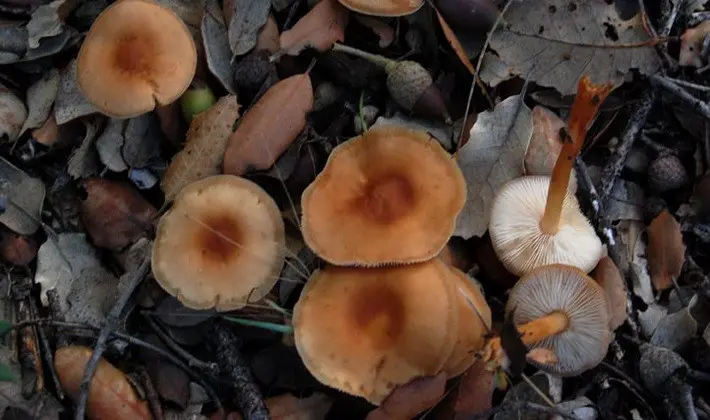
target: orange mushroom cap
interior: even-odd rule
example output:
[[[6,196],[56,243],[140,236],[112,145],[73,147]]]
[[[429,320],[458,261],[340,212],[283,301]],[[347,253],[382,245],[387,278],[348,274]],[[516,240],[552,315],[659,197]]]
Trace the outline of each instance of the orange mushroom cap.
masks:
[[[449,378],[459,375],[469,368],[475,361],[477,352],[484,347],[486,335],[490,330],[492,323],[491,310],[474,279],[473,279],[458,269],[451,267],[452,278],[455,283],[457,292],[457,305],[459,313],[458,336],[455,346],[444,367]]]
[[[456,218],[466,201],[466,188],[464,178],[458,165],[436,140],[425,133],[397,126],[377,127],[336,147],[329,157],[324,169],[302,195],[303,222],[302,229],[305,242],[320,257],[335,265],[381,266],[386,264],[420,262],[435,257],[446,244],[454,229]]]
[[[378,404],[397,386],[417,377],[438,374],[447,360],[456,342],[458,329],[458,312],[456,292],[449,268],[436,258],[425,263],[394,267],[384,267],[367,269],[329,266],[315,273],[307,283],[294,309],[293,320],[296,347],[306,367],[320,382],[348,393],[364,397],[373,404]]]
[[[420,9],[424,3],[424,0],[337,0],[343,5],[349,9],[362,14],[384,17],[395,17],[408,15],[413,13]]]
[[[175,200],[174,205],[160,220],[152,253],[152,269],[157,282],[168,292],[176,297],[187,307],[198,309],[216,308],[221,311],[243,308],[248,302],[262,299],[275,284],[284,263],[285,243],[285,226],[277,205],[267,193],[251,181],[231,175],[216,175],[190,184],[183,189]]]
[[[121,0],[106,8],[93,23],[79,51],[77,65],[77,78],[80,89],[89,101],[104,114],[118,118],[129,118],[151,111],[158,105],[166,105],[176,100],[187,89],[195,74],[197,61],[196,46],[188,29],[179,17],[167,8],[146,0]]]

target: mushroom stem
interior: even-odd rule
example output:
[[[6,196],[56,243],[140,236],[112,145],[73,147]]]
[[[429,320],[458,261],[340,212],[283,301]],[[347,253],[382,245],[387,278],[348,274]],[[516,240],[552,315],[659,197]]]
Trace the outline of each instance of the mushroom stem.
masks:
[[[556,234],[559,229],[559,224],[564,200],[568,187],[570,177],[574,162],[582,147],[588,130],[601,104],[613,88],[612,84],[597,85],[592,83],[588,76],[584,76],[579,81],[577,94],[571,111],[567,130],[560,130],[560,135],[563,146],[552,172],[544,214],[540,224],[541,231],[550,235]]]
[[[367,60],[372,62],[385,68],[391,67],[396,61],[383,56],[370,53],[345,45],[337,43],[333,44],[332,50],[334,51],[341,52],[359,57]]]

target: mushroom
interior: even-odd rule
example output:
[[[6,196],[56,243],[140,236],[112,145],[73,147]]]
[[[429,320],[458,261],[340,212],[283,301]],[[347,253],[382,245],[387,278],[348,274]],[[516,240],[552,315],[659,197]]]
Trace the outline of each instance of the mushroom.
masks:
[[[374,127],[374,128],[336,147],[329,157],[324,169],[306,189],[302,196],[303,221],[302,230],[305,242],[318,255],[332,264],[344,266],[379,266],[387,264],[420,262],[435,257],[444,247],[453,231],[457,215],[463,208],[466,198],[465,182],[460,169],[452,158],[435,139],[425,133],[398,126]]]
[[[491,310],[475,280],[456,268],[451,267],[452,277],[456,285],[457,297],[457,304],[459,316],[457,340],[453,350],[446,363],[444,369],[450,378],[460,375],[475,362],[477,352],[484,347],[486,335],[490,331],[492,320]]]
[[[580,79],[578,91],[569,119],[569,134],[564,130],[560,130],[563,146],[557,160],[551,177],[539,176],[525,176],[506,183],[498,192],[492,203],[490,214],[489,231],[493,247],[500,260],[511,273],[521,276],[538,267],[550,264],[566,264],[575,266],[587,272],[592,270],[602,256],[602,244],[591,225],[581,212],[577,201],[568,187],[574,161],[582,147],[588,127],[603,100],[611,92],[611,85],[593,85],[587,77]]]
[[[576,267],[557,264],[538,268],[520,279],[511,292],[506,307],[506,314],[513,317],[512,321],[520,333],[522,342],[530,348],[542,348],[550,350],[557,356],[557,363],[547,365],[535,363],[540,369],[561,376],[575,376],[598,365],[605,356],[612,337],[609,327],[609,307],[604,291],[596,282]],[[494,338],[487,344],[485,353],[487,357],[500,357],[500,338]]]
[[[364,269],[329,265],[313,274],[303,290],[293,312],[293,323],[296,347],[305,365],[312,375],[322,383],[350,394],[364,397],[373,404],[379,404],[394,388],[420,376],[436,375],[442,369],[454,347],[458,333],[458,313],[456,292],[450,269],[437,258],[423,263],[401,266]]]
[[[362,14],[383,17],[396,17],[408,15],[413,13],[420,9],[424,3],[424,0],[338,0],[342,5],[351,10]]]
[[[175,200],[173,206],[160,220],[152,253],[152,269],[157,282],[169,293],[178,298],[185,306],[196,309],[214,308],[220,312],[242,308],[249,302],[263,298],[274,285],[283,266],[285,257],[285,226],[279,210],[273,199],[257,185],[245,179],[230,175],[217,175],[194,182],[183,188]]]
[[[188,87],[196,71],[197,58],[196,47],[190,32],[180,18],[167,8],[147,0],[121,0],[106,8],[94,21],[79,51],[77,65],[77,81],[82,92],[95,107],[108,116],[119,118],[131,118],[151,111],[158,105],[167,105],[177,100]]]

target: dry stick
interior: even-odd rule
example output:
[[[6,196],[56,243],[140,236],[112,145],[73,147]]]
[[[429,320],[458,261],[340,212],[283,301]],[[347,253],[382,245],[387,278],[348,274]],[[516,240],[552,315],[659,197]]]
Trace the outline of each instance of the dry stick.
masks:
[[[149,403],[150,408],[152,413],[155,420],[164,420],[164,415],[161,403],[160,402],[160,398],[156,390],[152,380],[148,374],[145,368],[142,368],[139,374],[142,384],[145,389],[146,393],[146,397]]]
[[[270,420],[269,412],[263,400],[261,392],[253,380],[250,369],[243,358],[240,350],[241,344],[239,339],[223,322],[215,322],[212,335],[216,350],[216,357],[223,371],[227,373],[232,381],[236,402],[246,420]]]
[[[56,371],[53,354],[50,348],[47,336],[44,330],[41,326],[36,324],[35,327],[39,338],[42,354],[47,363],[51,378],[55,388],[59,400],[64,400],[65,395]],[[38,313],[38,309],[36,304],[33,299],[29,299],[30,312],[33,319]]]
[[[653,85],[661,87],[668,92],[672,94],[688,104],[693,108],[693,110],[700,114],[707,119],[710,119],[710,108],[705,101],[699,100],[689,93],[681,86],[678,85],[659,75],[652,75],[649,79]]]
[[[169,348],[184,360],[185,360],[190,367],[197,368],[210,375],[215,376],[219,374],[219,366],[213,362],[205,362],[196,358],[175,342],[165,330],[154,320],[150,314],[144,313],[144,317],[147,321],[149,325],[158,336],[166,345]]]
[[[74,418],[77,420],[84,420],[88,398],[88,393],[90,384],[97,367],[102,354],[106,349],[106,342],[110,334],[115,331],[120,324],[120,317],[128,301],[147,273],[150,267],[151,261],[150,256],[147,255],[140,266],[134,273],[127,288],[114,305],[107,317],[105,325],[101,329],[98,336],[93,353],[85,368],[80,388],[79,398]]]

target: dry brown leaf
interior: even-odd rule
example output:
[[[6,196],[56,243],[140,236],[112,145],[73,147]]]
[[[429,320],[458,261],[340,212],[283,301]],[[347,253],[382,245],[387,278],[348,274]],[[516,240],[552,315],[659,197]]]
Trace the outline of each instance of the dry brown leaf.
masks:
[[[456,417],[466,418],[477,414],[492,408],[492,398],[495,387],[494,384],[494,373],[485,368],[485,364],[481,361],[476,361],[462,376],[455,407]]]
[[[465,50],[453,31],[444,18],[438,10],[439,9],[434,8],[436,12],[438,20],[442,28],[443,32],[445,36],[452,48],[455,53],[461,62],[469,71],[473,75],[475,75],[475,69],[468,57]]]
[[[151,420],[152,416],[146,403],[139,399],[127,379],[126,375],[101,357],[90,386],[87,405],[87,418],[96,420],[112,418],[121,419],[140,419]],[[80,346],[68,346],[59,348],[55,354],[55,367],[62,387],[73,400],[78,400],[80,386],[86,365],[92,354],[92,349]]]
[[[686,248],[684,244],[680,225],[668,211],[664,210],[652,221],[647,230],[648,238],[648,257],[649,273],[654,286],[656,290],[664,290],[673,286],[673,280],[679,276],[685,259],[685,252]]]
[[[558,364],[559,360],[556,354],[552,350],[544,348],[534,348],[527,353],[526,357],[528,360],[541,365],[551,365]]]
[[[702,45],[703,41],[710,31],[710,21],[705,21],[696,26],[697,27],[687,29],[681,36],[681,46],[679,56],[679,64],[682,66],[686,66],[701,67],[703,64],[703,58],[701,57]]]
[[[266,50],[272,53],[277,53],[280,49],[280,36],[278,27],[275,18],[270,13],[265,24],[261,29],[258,36],[256,45],[254,49],[255,51]]]
[[[420,413],[432,407],[442,399],[445,391],[446,379],[446,375],[444,371],[435,376],[420,377],[416,378],[401,386],[397,386],[378,408],[368,413],[366,420],[408,420],[413,418]]]
[[[332,49],[333,43],[344,40],[344,30],[347,24],[349,11],[336,0],[322,0],[295,24],[293,28],[282,33],[280,38],[281,50],[290,55],[298,55],[305,47],[311,47],[321,52]]]
[[[560,139],[560,130],[566,127],[566,123],[554,113],[545,107],[537,106],[532,111],[533,130],[531,139],[527,149],[524,163],[526,175],[550,175],[560,152],[562,148],[562,143]]]
[[[32,130],[32,138],[36,141],[44,145],[49,147],[56,143],[59,138],[59,131],[57,123],[53,111],[41,127]]]
[[[119,250],[132,243],[150,232],[153,220],[157,212],[155,208],[142,197],[133,185],[129,183],[109,180],[96,177],[85,179],[82,183],[87,193],[86,199],[81,203],[80,214],[82,222],[93,242],[97,246],[114,250]]]
[[[604,256],[599,262],[593,273],[593,277],[598,284],[604,289],[610,308],[610,327],[613,331],[623,324],[627,318],[626,303],[627,305],[626,286],[619,270],[614,262],[608,256]]]
[[[193,119],[188,130],[185,148],[174,157],[162,179],[161,186],[165,194],[166,200],[173,200],[184,186],[209,176],[220,174],[222,162],[232,128],[239,115],[239,105],[235,96],[229,95],[221,98],[211,107],[206,111],[199,114]]]
[[[320,393],[316,393],[306,398],[297,398],[289,393],[266,399],[265,402],[272,420],[320,420],[325,418],[333,403],[332,398]],[[237,413],[230,413],[234,420],[241,420],[243,417]]]
[[[270,88],[264,95],[242,119],[235,132],[230,136],[224,156],[223,169],[225,174],[242,175],[250,170],[264,170],[272,166],[276,160],[296,138],[306,125],[306,114],[313,108],[313,89],[309,74],[299,74],[280,81]]]
[[[11,264],[20,266],[28,264],[37,256],[38,247],[35,239],[31,236],[22,236],[12,231],[0,223],[0,257]]]
[[[390,26],[383,19],[373,16],[358,14],[353,15],[357,21],[364,26],[365,26],[372,30],[379,38],[378,46],[381,48],[386,48],[390,46],[394,40],[396,34],[394,29]]]

